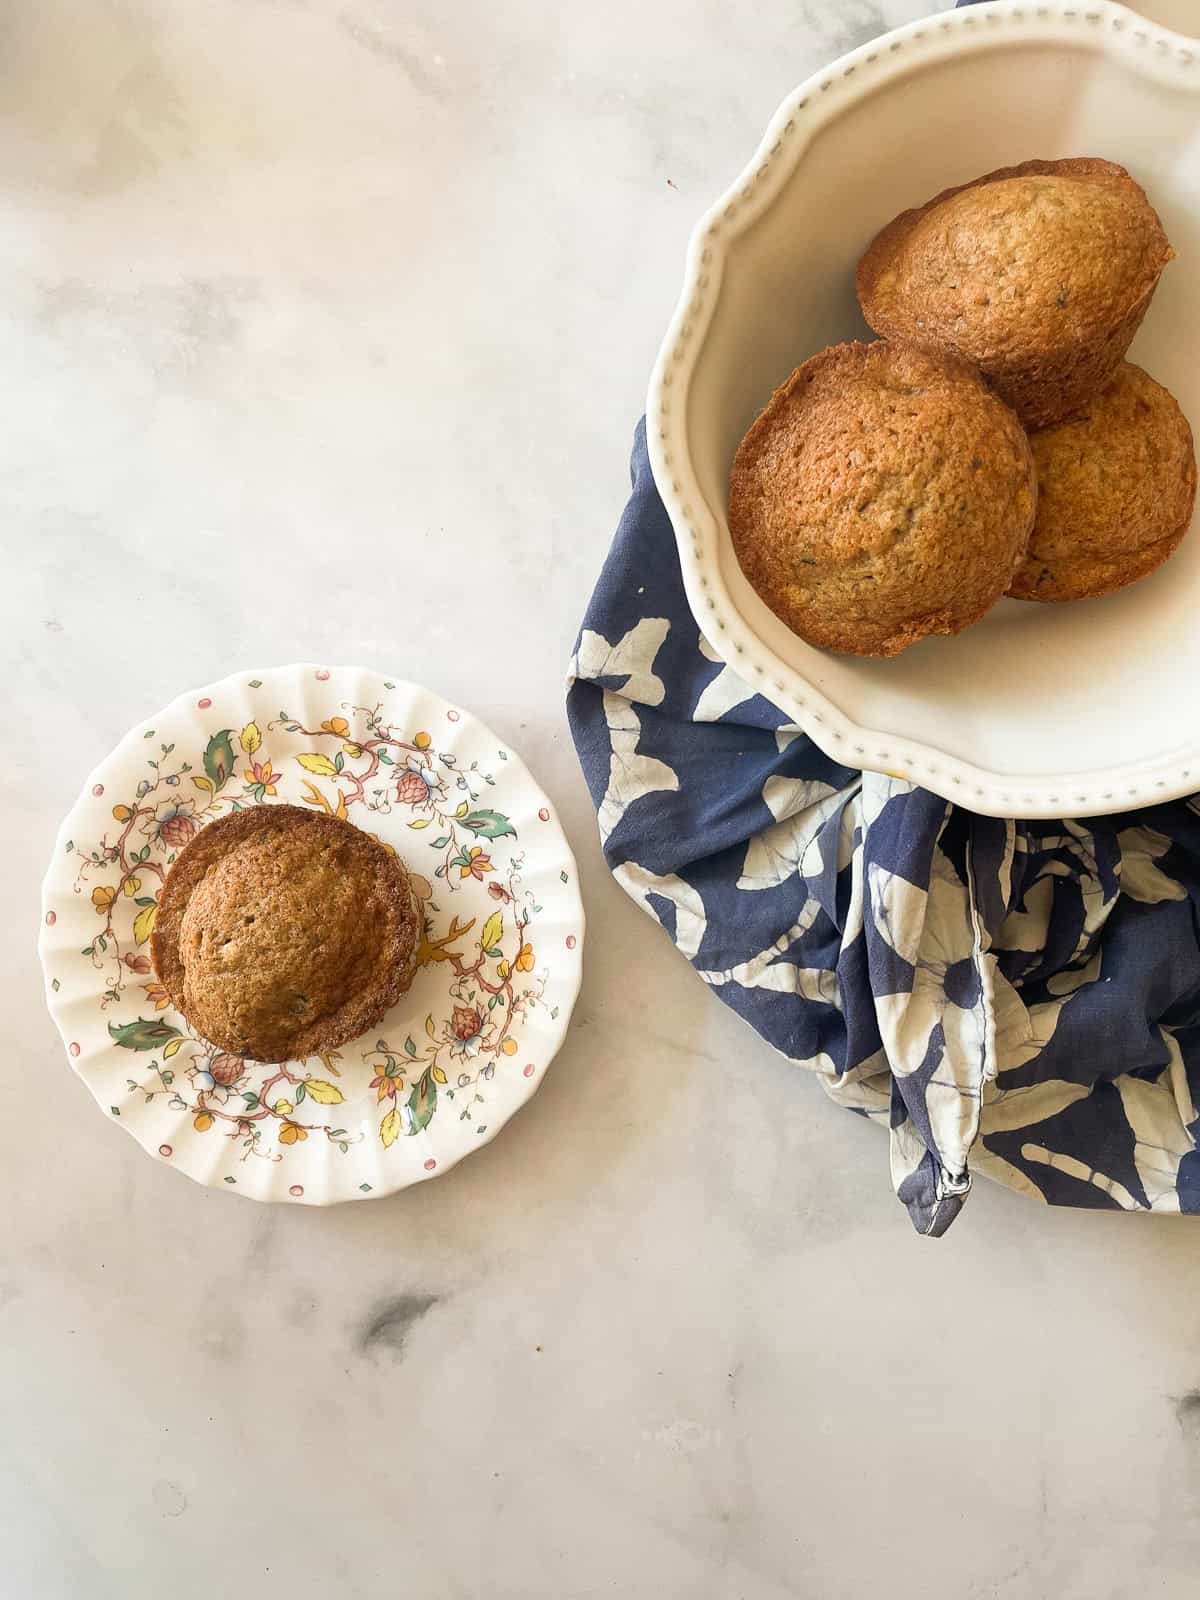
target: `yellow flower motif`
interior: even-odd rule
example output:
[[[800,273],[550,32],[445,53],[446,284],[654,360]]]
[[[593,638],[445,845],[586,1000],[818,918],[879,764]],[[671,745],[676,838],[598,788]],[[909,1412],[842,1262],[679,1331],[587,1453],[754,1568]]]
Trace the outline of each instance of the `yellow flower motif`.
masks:
[[[95,910],[101,916],[105,915],[117,896],[117,892],[115,888],[105,885],[98,885],[92,890],[91,900]]]
[[[431,741],[431,736],[426,732],[422,731],[417,733],[414,737],[413,743],[419,749],[423,750],[429,748]]]
[[[293,1112],[294,1108],[293,1104],[285,1098],[279,1098],[273,1105],[271,1109],[276,1115],[285,1116]]]
[[[512,1037],[506,1037],[500,1046],[501,1052],[507,1056],[511,1056],[515,1054],[517,1050],[517,1043]]]
[[[120,822],[128,821],[133,815],[131,808],[122,804],[118,804],[112,808],[112,815],[114,819]]]
[[[279,1128],[278,1139],[281,1144],[290,1145],[306,1140],[308,1135],[305,1129],[291,1122],[286,1122]]]
[[[193,1125],[195,1130],[203,1133],[207,1131],[213,1126],[214,1119],[208,1112],[201,1112],[194,1118]]]
[[[531,944],[524,943],[521,948],[515,964],[518,971],[529,972],[533,970],[535,963],[535,954]]]
[[[362,747],[354,743],[346,742],[343,747],[345,754],[352,759],[356,759],[362,755]]]
[[[167,1008],[171,1003],[170,995],[164,987],[158,984],[142,985],[148,999],[154,1006],[155,1010],[162,1010]]]
[[[349,722],[344,718],[339,716],[325,720],[320,724],[323,730],[340,737],[345,737],[349,731]]]
[[[124,894],[130,898],[134,897],[141,887],[141,880],[136,877],[130,877],[125,880],[123,887]]]

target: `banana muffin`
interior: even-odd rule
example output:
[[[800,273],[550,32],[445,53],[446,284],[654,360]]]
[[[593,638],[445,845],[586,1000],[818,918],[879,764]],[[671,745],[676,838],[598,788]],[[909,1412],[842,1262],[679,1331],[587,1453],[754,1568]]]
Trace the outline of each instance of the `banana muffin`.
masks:
[[[193,838],[173,864],[162,890],[151,947],[155,971],[178,1009],[205,1039],[225,1052],[265,1062],[278,1062],[330,1051],[374,1025],[408,988],[415,973],[421,917],[406,870],[400,860],[347,821],[282,804],[247,808],[214,821]]]
[[[1027,162],[943,191],[924,206],[900,214],[879,233],[859,263],[856,286],[864,316],[876,333],[959,355],[977,365],[1029,428],[1052,425],[1086,403],[1116,370],[1140,324],[1172,252],[1158,215],[1126,169],[1099,158]]]
[[[1039,500],[1029,548],[1008,592],[1017,599],[1060,602],[1102,595],[1125,586],[1153,571],[1175,551],[1191,521],[1196,487],[1196,465],[1190,426],[1172,395],[1137,366],[1126,362],[1082,414],[1031,436],[1039,486]]]
[[[1004,593],[1027,546],[1036,500],[1033,461],[1026,436],[1013,412],[994,396],[974,369],[955,359],[881,341],[835,345],[805,362],[773,396],[738,448],[729,483],[729,527],[742,572],[770,609],[807,642],[834,652],[891,657],[928,634],[954,634],[980,618]]]

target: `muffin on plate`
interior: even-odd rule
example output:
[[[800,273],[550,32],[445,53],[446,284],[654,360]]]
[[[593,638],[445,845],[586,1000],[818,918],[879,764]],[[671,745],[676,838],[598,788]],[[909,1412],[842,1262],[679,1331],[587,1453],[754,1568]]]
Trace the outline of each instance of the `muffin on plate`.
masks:
[[[1149,574],[1172,554],[1184,536],[1192,517],[1197,476],[1191,429],[1174,397],[1136,365],[1126,362],[1080,415],[1031,436],[1039,486],[1039,500],[1029,547],[1008,591],[1016,599],[1059,602],[1104,595]]]
[[[151,948],[155,972],[178,1009],[205,1039],[225,1052],[265,1062],[278,1062],[330,1051],[374,1025],[410,986],[416,967],[422,917],[403,863],[362,831],[342,820],[281,803],[244,809],[216,820],[194,837],[174,862],[161,892]]]
[[[857,292],[866,321],[878,334],[953,353],[975,363],[1028,427],[1050,426],[1086,403],[1116,370],[1141,322],[1172,251],[1159,218],[1140,187],[1122,167],[1098,158],[1027,162],[946,190],[919,208],[901,213],[880,232],[858,263]]]
[[[977,371],[957,359],[882,342],[835,345],[803,363],[773,396],[738,448],[729,483],[729,524],[736,555],[750,584],[775,614],[808,643],[833,651],[868,656],[892,656],[929,634],[954,634],[980,618],[1005,591],[1027,546],[1037,496],[1028,438],[1011,410],[989,391]]]

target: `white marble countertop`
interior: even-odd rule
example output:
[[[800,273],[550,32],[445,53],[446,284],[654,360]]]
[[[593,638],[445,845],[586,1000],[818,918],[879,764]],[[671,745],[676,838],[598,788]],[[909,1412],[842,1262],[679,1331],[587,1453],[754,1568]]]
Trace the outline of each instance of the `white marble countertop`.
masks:
[[[917,1240],[892,1195],[879,1132],[838,1111],[725,1010],[606,875],[560,702],[564,663],[624,494],[627,450],[693,218],[739,167],[781,96],[824,58],[924,9],[922,0],[735,6],[680,0],[503,0],[41,0],[8,7],[0,31],[0,355],[8,397],[0,440],[6,580],[0,614],[9,750],[0,777],[10,868],[0,971],[8,1046],[0,1145],[9,1239],[0,1268],[0,1589],[14,1600],[423,1597],[857,1600],[866,1595],[1081,1600],[1193,1596],[1200,1554],[1200,1232],[1195,1223],[1046,1211],[984,1184],[940,1244]],[[131,724],[182,690],[234,669],[299,659],[351,660],[422,680],[470,706],[521,749],[557,803],[579,854],[591,916],[586,982],[573,1033],[540,1094],[502,1137],[443,1179],[391,1200],[321,1212],[264,1208],[186,1183],[106,1123],[69,1070],[43,1004],[33,936],[40,878],[57,823],[87,771]],[[521,674],[495,672],[497,637],[522,635]]]

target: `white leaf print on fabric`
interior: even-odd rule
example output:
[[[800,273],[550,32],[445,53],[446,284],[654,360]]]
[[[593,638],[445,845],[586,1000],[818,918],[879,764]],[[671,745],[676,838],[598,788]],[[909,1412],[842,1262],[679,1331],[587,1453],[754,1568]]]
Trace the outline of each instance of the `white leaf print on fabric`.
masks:
[[[1163,872],[1156,863],[1171,847],[1171,839],[1147,827],[1136,827],[1122,831],[1118,837],[1121,853],[1120,883],[1122,892],[1140,902],[1149,904],[1187,899],[1187,894],[1183,885]]]
[[[1024,911],[1010,910],[995,939],[994,947],[998,949],[1036,953],[1045,947],[1054,895],[1054,878],[1049,876],[1043,876],[1024,892]]]
[[[628,681],[620,690],[624,696],[646,706],[658,707],[665,698],[665,688],[661,679],[652,671],[655,659],[671,629],[668,618],[643,618],[614,645],[602,635],[584,628],[569,670],[569,681],[610,677],[627,677]]]
[[[777,824],[750,838],[737,886],[741,890],[761,890],[775,887],[800,871],[805,852],[827,819],[842,801],[841,792],[822,782],[773,776],[765,782],[762,792],[763,800]],[[819,853],[813,870],[820,871]]]
[[[1185,1130],[1197,1121],[1197,1110],[1192,1097],[1187,1071],[1178,1041],[1173,1030],[1163,1025],[1160,1030],[1169,1054],[1167,1073],[1180,1122]]]
[[[729,665],[723,664],[721,670],[700,694],[692,715],[694,721],[705,723],[715,722],[739,705],[752,698],[756,691],[747,685]],[[723,661],[705,637],[700,635],[700,653],[711,662]]]
[[[1067,967],[1062,971],[1054,974],[1046,980],[1046,987],[1053,995],[1069,997],[1088,984],[1099,981],[1102,968],[1102,949],[1097,949],[1094,955],[1086,962],[1076,966]]]
[[[671,902],[676,908],[675,944],[689,960],[697,954],[707,928],[707,917],[701,896],[691,886],[674,874],[659,876],[633,861],[627,861],[614,868],[613,875],[629,895],[657,920],[657,915],[648,897],[653,893]]]
[[[770,946],[748,960],[724,971],[700,971],[701,978],[716,988],[733,982],[749,989],[766,989],[840,1007],[840,991],[835,971],[828,968],[801,967],[795,963],[779,959],[796,941],[808,932],[820,911],[819,902],[810,898],[797,922],[787,930]]]
[[[828,1097],[837,1104],[864,1112],[875,1118],[890,1118],[892,1080],[885,1053],[881,1049],[840,1075],[833,1071],[821,1075],[821,1085]]]
[[[1115,1081],[1123,1107],[1135,1139],[1134,1162],[1151,1209],[1176,1213],[1180,1208],[1176,1184],[1180,1161],[1195,1147],[1181,1119],[1181,1108],[1177,1099],[1173,1068],[1180,1059],[1177,1041],[1163,1029],[1163,1036],[1172,1052],[1173,1060],[1153,1082],[1124,1074]],[[1191,1096],[1187,1095],[1187,1111],[1192,1111]]]
[[[984,1078],[995,1074],[991,1011],[994,958],[982,952],[971,897],[940,848],[935,848],[928,892],[872,862],[867,872],[872,922],[886,943],[913,968],[912,991],[875,995],[876,1014],[881,1037],[894,1074],[901,1079],[922,1066],[939,1023],[944,1037],[943,1057],[925,1087],[925,1108],[942,1163],[951,1173],[962,1174],[977,1133],[979,1100]],[[947,972],[961,963],[969,963],[974,995],[971,1005],[960,1005],[947,990]]]
[[[1052,1080],[1002,1092],[989,1083],[986,1090],[981,1119],[981,1134],[985,1139],[989,1134],[1012,1132],[1024,1127],[1031,1127],[1054,1116],[1078,1100],[1087,1098],[1091,1091],[1090,1085],[1069,1083],[1061,1080]]]
[[[1110,1195],[1122,1208],[1132,1210],[1144,1210],[1127,1188],[1118,1181],[1097,1171],[1075,1157],[1051,1151],[1043,1146],[1033,1143],[1022,1145],[1021,1156],[1029,1162],[1046,1166],[1089,1184]]]
[[[889,800],[898,795],[912,792],[914,785],[907,781],[885,774],[863,771],[861,778],[861,822],[865,831],[874,823]],[[947,814],[951,807],[947,804]]]
[[[986,1144],[981,1140],[972,1149],[971,1164],[974,1171],[1044,1205],[1048,1205],[1047,1196],[1022,1170],[987,1148]]]
[[[607,841],[628,808],[636,800],[650,793],[678,791],[679,781],[674,770],[658,759],[639,754],[637,748],[641,733],[641,722],[631,703],[610,691],[603,691],[603,705],[611,742],[609,781],[604,798],[597,812],[602,841]]]
[[[993,986],[997,1066],[1000,1072],[1010,1071],[1025,1065],[1039,1056],[1054,1035],[1063,1009],[1075,992],[1099,979],[1103,954],[1098,950],[1092,960],[1081,967],[1056,975],[1046,985],[1061,994],[1062,998],[1027,1006],[1019,994],[1001,973],[994,973]]]

